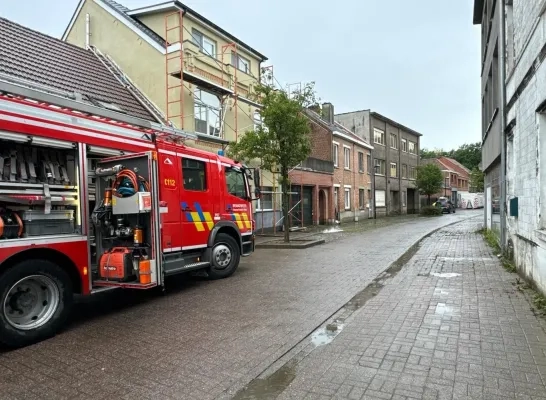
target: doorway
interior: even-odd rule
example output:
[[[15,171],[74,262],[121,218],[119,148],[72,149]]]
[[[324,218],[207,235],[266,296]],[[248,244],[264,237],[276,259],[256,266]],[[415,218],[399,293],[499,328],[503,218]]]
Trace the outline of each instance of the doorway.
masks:
[[[322,189],[320,190],[319,191],[319,224],[324,225],[327,223],[327,214],[326,216],[327,205],[326,192]]]

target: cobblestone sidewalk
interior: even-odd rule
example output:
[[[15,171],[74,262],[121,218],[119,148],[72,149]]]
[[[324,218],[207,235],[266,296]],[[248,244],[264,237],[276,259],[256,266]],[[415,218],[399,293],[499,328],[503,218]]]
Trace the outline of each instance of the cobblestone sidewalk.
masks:
[[[515,275],[505,271],[475,229],[477,223],[470,221],[447,227],[424,239],[414,255],[398,273],[395,269],[377,282],[370,298],[337,328],[341,331],[330,344],[318,345],[307,340],[299,353],[280,361],[286,363],[272,375],[260,377],[251,383],[248,391],[239,393],[235,398],[329,399],[546,399],[546,323],[534,315],[527,300],[514,286]]]

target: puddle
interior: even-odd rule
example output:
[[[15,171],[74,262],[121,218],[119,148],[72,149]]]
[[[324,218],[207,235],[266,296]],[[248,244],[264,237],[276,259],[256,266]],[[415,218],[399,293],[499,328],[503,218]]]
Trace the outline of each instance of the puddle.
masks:
[[[364,306],[369,300],[378,295],[384,286],[385,280],[394,278],[418,251],[422,242],[436,231],[432,231],[418,242],[409,248],[404,254],[391,264],[389,268],[378,276],[368,285],[354,296],[345,304],[328,318],[329,321],[336,315],[338,315],[334,322],[315,330],[311,335],[311,343],[316,347],[325,346],[332,342],[335,338],[343,329],[345,321],[355,312]],[[298,361],[296,358],[292,358],[275,372],[266,378],[255,378],[245,387],[235,394],[232,399],[237,400],[271,399],[276,399],[291,383],[296,377],[296,368]],[[309,338],[308,336],[294,346],[292,349]],[[331,228],[326,231],[333,232],[336,228]]]
[[[290,384],[296,377],[296,360],[291,360],[265,379],[255,379],[247,386],[232,397],[232,400],[247,400],[276,399]]]
[[[442,278],[452,278],[457,277],[462,275],[458,273],[441,273],[431,272],[430,275]]]
[[[336,226],[334,227],[332,227],[324,230],[320,233],[326,233],[324,234],[330,233],[334,233],[343,232],[343,229],[340,228]]]
[[[441,315],[449,315],[453,314],[453,307],[451,306],[449,306],[444,303],[438,303],[435,310],[435,313]]]
[[[339,324],[333,323],[335,324],[328,324],[326,327],[320,328],[314,332],[311,336],[311,343],[317,347],[325,345],[331,343],[335,338],[344,328],[344,324]]]

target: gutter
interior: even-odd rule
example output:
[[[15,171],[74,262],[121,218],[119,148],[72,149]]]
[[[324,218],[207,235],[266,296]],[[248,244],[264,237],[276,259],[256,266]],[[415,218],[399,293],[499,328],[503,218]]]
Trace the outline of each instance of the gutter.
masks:
[[[500,1],[500,9],[499,11],[500,15],[499,40],[500,48],[499,52],[500,68],[500,86],[501,100],[499,117],[501,118],[501,125],[500,129],[501,139],[501,165],[500,188],[501,207],[500,212],[500,221],[501,241],[500,246],[502,250],[505,250],[506,236],[506,151],[506,136],[505,132],[506,128],[506,59],[506,43],[505,39],[506,35],[505,18],[505,1]]]

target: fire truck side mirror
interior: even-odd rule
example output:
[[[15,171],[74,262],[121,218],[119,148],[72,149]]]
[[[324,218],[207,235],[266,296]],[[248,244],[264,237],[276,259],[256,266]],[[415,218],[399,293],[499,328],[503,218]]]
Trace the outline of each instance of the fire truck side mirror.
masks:
[[[258,199],[261,198],[261,191],[259,187],[255,187],[255,194]]]

